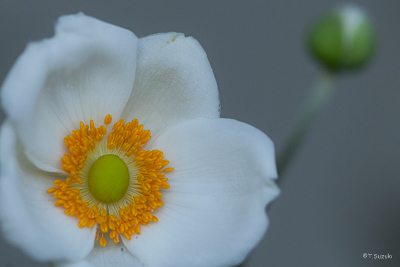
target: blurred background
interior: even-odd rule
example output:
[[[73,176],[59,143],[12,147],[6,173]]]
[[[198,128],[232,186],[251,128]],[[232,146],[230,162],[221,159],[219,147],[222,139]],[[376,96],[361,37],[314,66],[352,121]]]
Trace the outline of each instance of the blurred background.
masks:
[[[281,194],[268,208],[270,224],[267,234],[246,262],[246,267],[267,266],[400,266],[400,54],[400,2],[396,0],[360,0],[351,2],[364,7],[370,14],[375,23],[379,39],[375,57],[363,71],[341,74],[332,99],[316,120],[300,150],[280,180]],[[318,17],[342,2],[328,0],[252,1],[103,1],[21,1],[1,0],[0,5],[0,82],[4,79],[17,57],[22,53],[27,42],[53,36],[53,23],[60,15],[81,12],[130,30],[140,37],[159,32],[177,31],[196,38],[207,52],[219,86],[223,117],[232,118],[251,124],[268,134],[279,152],[293,128],[309,92],[320,72],[320,67],[311,57],[305,47],[305,38],[309,25]],[[47,264],[33,261],[17,249],[7,244],[0,235],[0,266],[50,266]],[[363,253],[391,254],[393,258],[385,260],[363,259]],[[1,122],[5,113],[0,113]]]

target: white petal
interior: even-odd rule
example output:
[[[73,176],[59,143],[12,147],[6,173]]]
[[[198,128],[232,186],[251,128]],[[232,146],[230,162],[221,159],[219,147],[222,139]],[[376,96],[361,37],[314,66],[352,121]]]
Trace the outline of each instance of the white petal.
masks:
[[[77,218],[64,214],[64,208],[54,207],[55,201],[52,195],[46,193],[46,190],[54,186],[53,182],[57,177],[38,169],[30,163],[24,155],[21,145],[16,139],[15,133],[10,123],[6,122],[2,127],[0,134],[0,216],[1,228],[7,240],[22,249],[32,257],[39,260],[79,260],[88,255],[93,246],[96,229],[79,229]]]
[[[240,263],[254,246],[259,242],[267,228],[268,222],[264,207],[280,193],[273,179],[277,176],[275,164],[273,143],[266,135],[251,126],[237,121],[225,119],[194,119],[164,130],[150,145],[150,149],[160,149],[175,170],[168,174],[170,189],[163,192],[164,205],[154,213],[160,221],[142,227],[141,234],[130,241],[124,240],[126,247],[142,261],[151,266],[230,266]]]
[[[81,14],[60,17],[56,25],[56,32],[53,38],[29,44],[24,52],[17,61],[7,77],[2,89],[2,104],[24,145],[29,159],[38,167],[47,171],[58,171],[61,167],[60,159],[65,152],[64,137],[80,126],[78,122],[83,121],[88,124],[92,118],[96,125],[102,124],[105,116],[109,114],[116,118],[120,116],[131,92],[135,74],[137,47],[137,37],[129,31]]]
[[[120,267],[126,267],[145,266],[135,258],[126,248],[122,242],[116,245],[113,241],[108,238],[106,247],[102,247],[96,242],[95,246],[89,255],[84,261],[78,262],[60,262],[56,263],[56,267],[113,267],[117,266]]]
[[[124,119],[129,120],[136,118],[148,129],[152,131],[153,137],[160,129],[187,119],[198,118],[219,118],[219,104],[217,84],[206,54],[198,42],[193,37],[186,37],[182,34],[174,33],[153,35],[139,39],[139,47],[137,71],[133,90],[123,115]]]
[[[56,262],[52,264],[56,267],[95,267],[90,263],[84,260],[85,261],[73,262],[64,262],[66,261],[60,262]]]

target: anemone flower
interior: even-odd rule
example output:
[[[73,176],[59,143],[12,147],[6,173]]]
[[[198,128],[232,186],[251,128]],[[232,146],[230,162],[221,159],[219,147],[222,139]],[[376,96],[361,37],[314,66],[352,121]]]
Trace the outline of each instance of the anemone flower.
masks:
[[[205,53],[196,39],[175,33],[158,34],[138,39],[132,32],[81,14],[62,16],[56,24],[54,37],[29,44],[9,73],[2,87],[2,104],[7,116],[0,133],[0,214],[1,228],[7,240],[35,259],[52,262],[60,266],[227,266],[240,263],[261,239],[269,224],[264,207],[280,193],[274,182],[276,174],[273,143],[264,133],[248,125],[234,120],[219,118],[220,112],[217,84]]]

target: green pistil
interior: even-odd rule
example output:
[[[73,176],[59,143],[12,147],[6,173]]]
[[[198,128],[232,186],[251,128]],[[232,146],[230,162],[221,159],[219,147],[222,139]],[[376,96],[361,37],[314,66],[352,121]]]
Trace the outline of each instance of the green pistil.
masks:
[[[130,179],[129,175],[129,171],[127,166],[125,162],[118,156],[113,154],[108,154],[100,157],[96,160],[90,168],[87,180],[88,180],[88,184],[89,190],[94,197],[98,200],[102,202],[107,204],[116,202],[120,200],[125,194],[128,188]]]

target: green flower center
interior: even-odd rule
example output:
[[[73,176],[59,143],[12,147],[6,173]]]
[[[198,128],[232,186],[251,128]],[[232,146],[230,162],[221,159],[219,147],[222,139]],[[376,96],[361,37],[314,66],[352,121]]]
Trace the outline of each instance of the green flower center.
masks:
[[[92,165],[89,170],[87,180],[90,193],[98,200],[102,202],[107,204],[116,202],[120,200],[125,194],[128,188],[130,179],[129,172],[128,168],[126,164],[119,156],[112,154],[107,154],[98,158]]]

